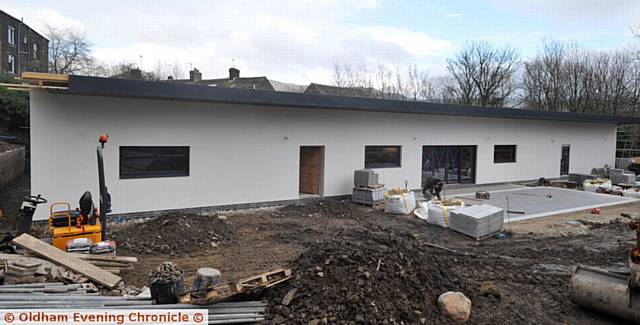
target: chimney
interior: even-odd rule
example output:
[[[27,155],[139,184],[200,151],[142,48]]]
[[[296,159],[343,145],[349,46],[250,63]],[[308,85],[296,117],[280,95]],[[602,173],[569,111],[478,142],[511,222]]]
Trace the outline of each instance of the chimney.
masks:
[[[193,82],[200,82],[202,79],[202,73],[196,68],[194,68],[194,69],[190,71],[190,81]]]
[[[233,67],[229,69],[229,79],[232,80],[239,79],[240,75],[240,70],[239,70],[234,67]]]
[[[130,71],[130,73],[134,80],[135,79],[142,79],[142,70],[138,68],[132,68]]]

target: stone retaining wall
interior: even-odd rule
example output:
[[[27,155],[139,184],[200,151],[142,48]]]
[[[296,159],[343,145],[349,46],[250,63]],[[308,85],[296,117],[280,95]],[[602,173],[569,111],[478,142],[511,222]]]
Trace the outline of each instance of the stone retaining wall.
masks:
[[[8,151],[0,153],[0,188],[1,188],[8,183],[20,175],[25,171],[25,147],[20,147],[14,148]]]

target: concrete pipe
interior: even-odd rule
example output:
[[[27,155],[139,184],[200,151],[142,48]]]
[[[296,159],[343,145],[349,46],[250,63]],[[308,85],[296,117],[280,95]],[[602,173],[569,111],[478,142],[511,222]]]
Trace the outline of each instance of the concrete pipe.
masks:
[[[632,321],[636,323],[640,323],[640,306],[636,305],[638,294],[633,292],[630,288],[628,276],[593,267],[579,265],[576,269],[571,279],[571,288],[570,297],[573,302],[581,306],[595,310],[614,316]]]

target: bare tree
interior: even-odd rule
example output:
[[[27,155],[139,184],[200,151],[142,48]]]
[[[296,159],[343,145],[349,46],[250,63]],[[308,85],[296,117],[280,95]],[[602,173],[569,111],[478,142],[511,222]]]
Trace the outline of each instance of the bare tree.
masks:
[[[519,54],[516,49],[509,47],[497,48],[486,42],[472,42],[464,47],[454,58],[447,60],[447,68],[451,76],[457,83],[455,92],[461,103],[485,106],[505,106],[509,104],[512,95],[516,89],[515,74],[519,66]]]
[[[373,69],[364,64],[353,67],[347,64],[334,64],[333,82],[335,86],[346,88],[358,88],[358,93],[362,93],[369,97],[399,100],[407,100],[451,103],[456,102],[451,78],[445,76],[431,77],[427,71],[419,68],[415,65],[410,65],[405,67],[397,66],[392,68],[384,64],[378,64]]]
[[[90,68],[94,63],[94,59],[91,54],[91,46],[84,33],[70,28],[57,28],[50,25],[46,27],[47,30],[46,35],[49,40],[49,72],[57,74],[76,74],[81,73]]]
[[[575,46],[556,42],[547,42],[542,52],[525,64],[523,76],[523,93],[525,106],[532,109],[574,112],[609,114],[613,115],[628,114],[636,114],[640,92],[639,88],[637,54],[631,49],[623,49],[612,52],[602,52],[580,49]]]

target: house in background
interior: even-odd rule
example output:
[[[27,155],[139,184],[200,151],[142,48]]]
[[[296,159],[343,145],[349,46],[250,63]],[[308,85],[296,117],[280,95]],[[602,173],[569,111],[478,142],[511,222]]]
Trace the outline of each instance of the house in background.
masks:
[[[0,39],[0,72],[5,73],[19,75],[23,72],[27,71],[34,72],[48,72],[48,45],[50,41],[20,20],[0,10],[0,25],[2,37]]]
[[[240,77],[240,70],[234,67],[229,69],[229,78],[203,79],[202,77],[202,73],[196,68],[190,71],[189,79],[174,79],[170,76],[167,82],[186,84],[193,84],[214,87],[231,88],[268,91],[291,92],[296,92],[301,93],[305,91],[306,87],[302,85],[271,80],[264,76],[254,77]]]
[[[401,95],[397,94],[386,93],[371,87],[367,88],[363,87],[341,87],[316,83],[312,83],[307,86],[291,83],[282,82],[270,79],[264,76],[256,77],[240,77],[240,70],[234,67],[231,67],[227,78],[207,79],[202,79],[202,73],[197,68],[190,71],[189,79],[174,79],[171,77],[165,81],[174,83],[200,85],[213,87],[232,88],[254,90],[302,93],[316,95],[327,95],[349,97],[384,98],[387,99],[404,99]],[[133,75],[118,75],[111,78],[121,79],[144,80]]]

